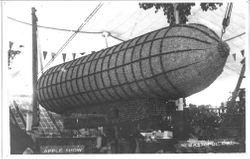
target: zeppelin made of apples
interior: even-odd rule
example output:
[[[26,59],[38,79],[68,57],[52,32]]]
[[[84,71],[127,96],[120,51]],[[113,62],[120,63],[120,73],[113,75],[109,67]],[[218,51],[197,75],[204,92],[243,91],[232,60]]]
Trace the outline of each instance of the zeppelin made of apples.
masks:
[[[186,24],[184,25],[176,25],[159,29],[126,41],[119,44],[59,65],[53,67],[47,70],[39,79],[37,85],[37,96],[39,103],[46,109],[61,114],[69,110],[87,108],[97,104],[103,104],[118,101],[122,101],[131,100],[137,98],[172,99],[176,99],[189,96],[204,89],[214,82],[222,72],[229,53],[229,47],[214,31],[203,25],[199,24]]]

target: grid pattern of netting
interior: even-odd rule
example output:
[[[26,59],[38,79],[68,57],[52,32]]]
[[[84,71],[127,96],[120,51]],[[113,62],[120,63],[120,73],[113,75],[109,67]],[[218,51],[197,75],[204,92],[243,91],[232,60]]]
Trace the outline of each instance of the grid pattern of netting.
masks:
[[[12,106],[11,105],[9,109],[10,111],[10,120],[13,124],[18,125],[21,129],[25,130],[25,125],[21,119],[21,118],[16,109]]]
[[[60,130],[62,133],[63,129],[63,120],[61,116],[57,114],[47,111],[43,108],[40,106],[39,105],[40,119],[38,130],[40,135],[45,135],[43,136],[52,135],[60,135]],[[10,105],[9,109],[10,111],[10,122],[11,122],[16,125],[18,125],[21,129],[25,130],[26,128],[25,124],[26,126],[27,109],[27,103],[23,103],[22,101],[13,101]],[[58,125],[59,131],[53,122],[53,118],[56,123],[57,127]],[[49,113],[51,114],[49,117]]]
[[[222,40],[211,30],[205,26],[197,24],[191,24],[187,25],[179,25],[163,28],[143,35],[114,46],[83,57],[48,69],[40,78],[37,86],[39,103],[48,110],[58,113],[62,113],[75,108],[85,108],[90,105],[121,100],[127,100],[133,98],[148,98],[175,99],[187,96],[200,91],[210,85],[221,73],[227,57],[222,57],[218,46]],[[222,48],[222,52],[227,52],[228,50]]]
[[[46,134],[44,135],[49,134],[55,134],[60,135],[59,131],[62,131],[63,129],[63,123],[62,118],[58,115],[54,113],[49,112],[44,109],[45,108],[40,107],[40,123],[39,130],[40,132]],[[55,119],[57,126],[58,124],[59,130],[58,132],[57,128],[49,116],[48,112],[49,113],[51,113],[52,117]]]

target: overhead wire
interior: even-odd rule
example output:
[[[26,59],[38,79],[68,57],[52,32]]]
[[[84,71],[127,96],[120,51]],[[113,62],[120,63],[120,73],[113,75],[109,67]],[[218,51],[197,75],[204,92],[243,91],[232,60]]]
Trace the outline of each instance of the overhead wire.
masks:
[[[41,45],[40,40],[39,31],[37,28],[37,34],[38,48],[38,56],[40,63],[40,68],[42,75],[44,73],[43,70],[43,63],[41,49]]]
[[[104,32],[98,31],[100,32],[96,31],[98,32],[90,31],[80,31],[69,29],[54,27],[41,25],[37,25],[38,28],[40,28],[54,30],[61,31],[72,32],[76,32],[86,34],[101,34]],[[21,23],[27,25],[31,26],[33,25],[27,22],[22,21],[12,17],[6,17],[10,20]],[[111,37],[120,41],[124,41],[124,40],[115,36],[110,34]]]
[[[109,36],[120,41],[124,42],[125,40],[119,38],[114,36],[111,34]]]
[[[53,27],[40,25],[37,25],[37,27],[41,28],[54,30],[61,31],[73,32],[77,32],[87,34],[102,34],[102,32],[98,32],[84,31],[80,31],[68,29],[62,28]],[[32,26],[32,24],[19,20],[16,19],[11,17],[6,17],[9,19],[13,21],[14,21],[27,25]]]
[[[119,23],[112,28],[111,30],[115,30],[121,27],[122,26],[129,20],[133,17],[135,16],[133,15],[137,14],[135,13],[139,11],[134,11],[133,13],[125,17],[123,21],[120,23]],[[125,18],[126,18],[126,19],[125,20]]]
[[[225,68],[237,74],[241,74],[236,70],[227,65],[225,65]]]
[[[244,32],[240,34],[232,37],[225,40],[224,41],[226,42],[232,40],[241,36],[245,34],[247,32]]]
[[[125,24],[129,22],[129,19],[131,22],[131,17],[135,17],[135,14],[139,14],[142,12],[140,11],[135,11],[131,16],[122,23],[115,28],[114,30],[115,30]],[[125,32],[120,35],[120,36],[125,35],[129,32],[130,32],[131,28],[130,26],[129,28],[126,29],[128,30],[124,31]],[[149,16],[147,14],[143,14],[143,17],[139,18],[143,20],[140,21],[141,24],[144,19],[145,21],[145,17]],[[152,24],[151,22],[150,26]],[[144,29],[139,29],[142,30]],[[136,34],[139,35],[141,34]],[[142,32],[141,30],[140,32]],[[143,33],[145,33],[144,31]],[[144,28],[145,30],[145,27]]]
[[[152,23],[141,29],[140,30],[138,34],[137,35],[145,34],[145,32],[148,32],[151,27],[156,23],[157,23],[158,20],[159,22],[160,17],[157,18],[157,19],[152,22]]]
[[[99,3],[97,6],[91,13],[78,28],[77,31],[72,34],[68,39],[60,48],[52,59],[44,66],[43,70],[47,68],[54,60],[63,50],[73,39],[77,34],[89,21],[97,12],[101,7],[102,7],[103,3]],[[39,72],[39,75],[41,72],[43,71]]]
[[[130,31],[130,35],[129,36],[131,37],[133,35],[134,31],[138,24],[138,20],[140,15],[141,15],[141,12],[140,11],[138,15],[137,13],[134,24],[131,29]]]

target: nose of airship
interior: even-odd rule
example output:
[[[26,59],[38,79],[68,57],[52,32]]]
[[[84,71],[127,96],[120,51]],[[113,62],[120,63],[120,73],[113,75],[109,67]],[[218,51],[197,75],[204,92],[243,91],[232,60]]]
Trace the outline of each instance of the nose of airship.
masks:
[[[222,58],[225,58],[229,55],[230,49],[227,43],[225,42],[219,42],[217,47],[220,55]]]

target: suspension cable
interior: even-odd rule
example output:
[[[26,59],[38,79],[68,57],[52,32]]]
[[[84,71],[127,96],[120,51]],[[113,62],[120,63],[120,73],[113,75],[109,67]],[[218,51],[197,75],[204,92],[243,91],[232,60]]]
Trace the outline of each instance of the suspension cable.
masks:
[[[223,41],[226,41],[224,42],[232,40],[241,36],[245,34],[247,32],[244,32],[240,34],[232,37]]]
[[[85,31],[81,31],[73,30],[69,29],[61,28],[54,27],[41,25],[37,25],[38,28],[48,29],[53,30],[62,31],[73,32],[77,32],[87,34],[102,34],[102,32]],[[16,22],[27,25],[31,26],[32,24],[16,19],[11,17],[6,17],[9,19]]]
[[[48,29],[53,30],[60,31],[75,32],[86,34],[100,34],[104,33],[100,31],[99,32],[97,31],[98,32],[90,31],[79,31],[70,29],[60,28],[48,26],[41,25],[37,25],[38,28]],[[10,17],[6,17],[10,20],[23,24],[27,25],[32,26],[32,24],[19,20],[15,18]],[[115,36],[110,33],[110,37],[111,37],[118,40],[124,42],[122,41],[126,41]]]
[[[38,56],[40,64],[40,68],[41,74],[45,73],[43,71],[44,67],[43,69],[43,64],[42,60],[43,62],[42,58],[41,47],[40,39],[39,30],[37,30],[37,37],[38,41],[37,39],[38,43]]]
[[[226,31],[226,28],[229,26],[230,22],[231,15],[233,6],[233,5],[232,1],[231,3],[228,3],[227,6],[226,10],[222,24],[223,28],[222,26],[221,37],[222,38]]]
[[[54,60],[63,50],[73,39],[77,34],[89,21],[97,12],[101,7],[102,7],[103,3],[99,3],[98,5],[91,13],[78,28],[77,31],[72,34],[68,39],[60,48],[57,52],[55,56],[46,64],[41,72],[39,72],[39,74],[51,64]]]

